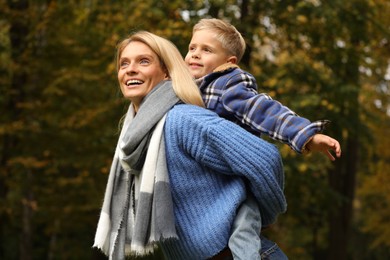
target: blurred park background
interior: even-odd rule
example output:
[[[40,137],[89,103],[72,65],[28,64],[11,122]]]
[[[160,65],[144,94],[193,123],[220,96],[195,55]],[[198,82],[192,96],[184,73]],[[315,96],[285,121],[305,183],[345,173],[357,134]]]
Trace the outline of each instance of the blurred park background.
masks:
[[[91,248],[112,156],[118,135],[118,123],[128,104],[122,100],[118,87],[114,60],[116,44],[130,33],[137,30],[148,30],[171,40],[185,56],[193,24],[203,17],[216,17],[228,20],[241,31],[249,47],[240,65],[256,77],[260,92],[265,92],[310,120],[328,119],[332,122],[324,132],[340,141],[343,152],[342,158],[333,163],[321,154],[299,156],[285,145],[279,145],[285,165],[288,210],[265,234],[276,241],[291,259],[324,259],[328,260],[361,259],[390,259],[390,0],[304,0],[300,1],[256,0],[119,0],[115,1],[105,0],[66,1],[56,0],[0,0],[0,259],[105,259],[100,252]],[[148,259],[162,259],[159,254]]]

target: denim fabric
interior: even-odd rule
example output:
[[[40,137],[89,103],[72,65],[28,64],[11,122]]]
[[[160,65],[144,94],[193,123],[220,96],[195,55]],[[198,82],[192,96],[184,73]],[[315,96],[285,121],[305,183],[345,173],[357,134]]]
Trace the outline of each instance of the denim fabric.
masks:
[[[261,229],[261,217],[258,205],[252,195],[248,194],[247,198],[241,205],[234,220],[231,237],[229,239],[228,246],[232,253],[235,260],[261,260],[259,253],[261,249],[260,233]]]
[[[264,260],[288,260],[288,258],[284,253],[278,246],[276,243],[268,239],[261,235],[260,237],[261,239],[261,244],[262,248],[261,253],[261,259]]]
[[[277,244],[269,240],[262,235],[260,235],[261,227],[261,217],[259,208],[253,196],[248,195],[247,199],[241,204],[233,224],[232,233],[228,243],[228,246],[232,253],[234,260],[287,260],[288,258],[278,246]]]

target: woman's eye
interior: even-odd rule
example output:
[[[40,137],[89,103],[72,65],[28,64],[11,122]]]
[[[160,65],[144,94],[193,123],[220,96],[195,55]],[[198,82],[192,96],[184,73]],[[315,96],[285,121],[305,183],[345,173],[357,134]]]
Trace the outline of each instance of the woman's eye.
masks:
[[[121,62],[120,65],[121,68],[124,68],[128,66],[128,62]]]
[[[140,64],[149,64],[149,60],[145,59],[141,59],[140,62]]]

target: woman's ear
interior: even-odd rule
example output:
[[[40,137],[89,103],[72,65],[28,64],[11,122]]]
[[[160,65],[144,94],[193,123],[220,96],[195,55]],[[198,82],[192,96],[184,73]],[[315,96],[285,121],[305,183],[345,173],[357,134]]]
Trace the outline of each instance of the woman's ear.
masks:
[[[230,56],[227,61],[227,63],[237,64],[237,60],[238,60],[236,56]]]
[[[169,73],[166,67],[164,67],[164,69],[165,75],[164,80],[166,80],[170,79]]]

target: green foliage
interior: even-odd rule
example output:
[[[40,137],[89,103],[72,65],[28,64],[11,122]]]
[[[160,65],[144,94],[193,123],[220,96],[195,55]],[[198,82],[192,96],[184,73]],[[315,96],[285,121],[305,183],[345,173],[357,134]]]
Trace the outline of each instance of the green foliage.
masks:
[[[126,103],[121,100],[117,84],[114,60],[116,44],[134,30],[147,30],[172,40],[185,55],[193,24],[200,18],[212,16],[225,19],[237,26],[247,40],[248,48],[241,65],[257,77],[260,92],[266,92],[310,120],[327,119],[333,121],[325,133],[337,138],[343,146],[343,157],[334,164],[319,154],[304,156],[295,154],[286,145],[279,145],[285,164],[288,211],[266,234],[275,239],[292,259],[319,259],[330,253],[331,235],[335,226],[329,222],[329,217],[341,212],[351,227],[353,237],[345,248],[361,247],[367,251],[351,250],[348,257],[356,259],[366,258],[379,259],[389,257],[388,229],[389,209],[389,130],[389,88],[389,49],[390,33],[389,2],[384,0],[322,1],[253,1],[249,0],[171,1],[144,0],[140,1],[10,1],[0,0],[0,212],[0,259],[17,259],[28,255],[32,259],[96,259],[101,257],[91,246],[118,131],[118,121],[126,110]],[[150,257],[159,259],[161,254]],[[348,214],[349,209],[353,210],[353,215]]]

